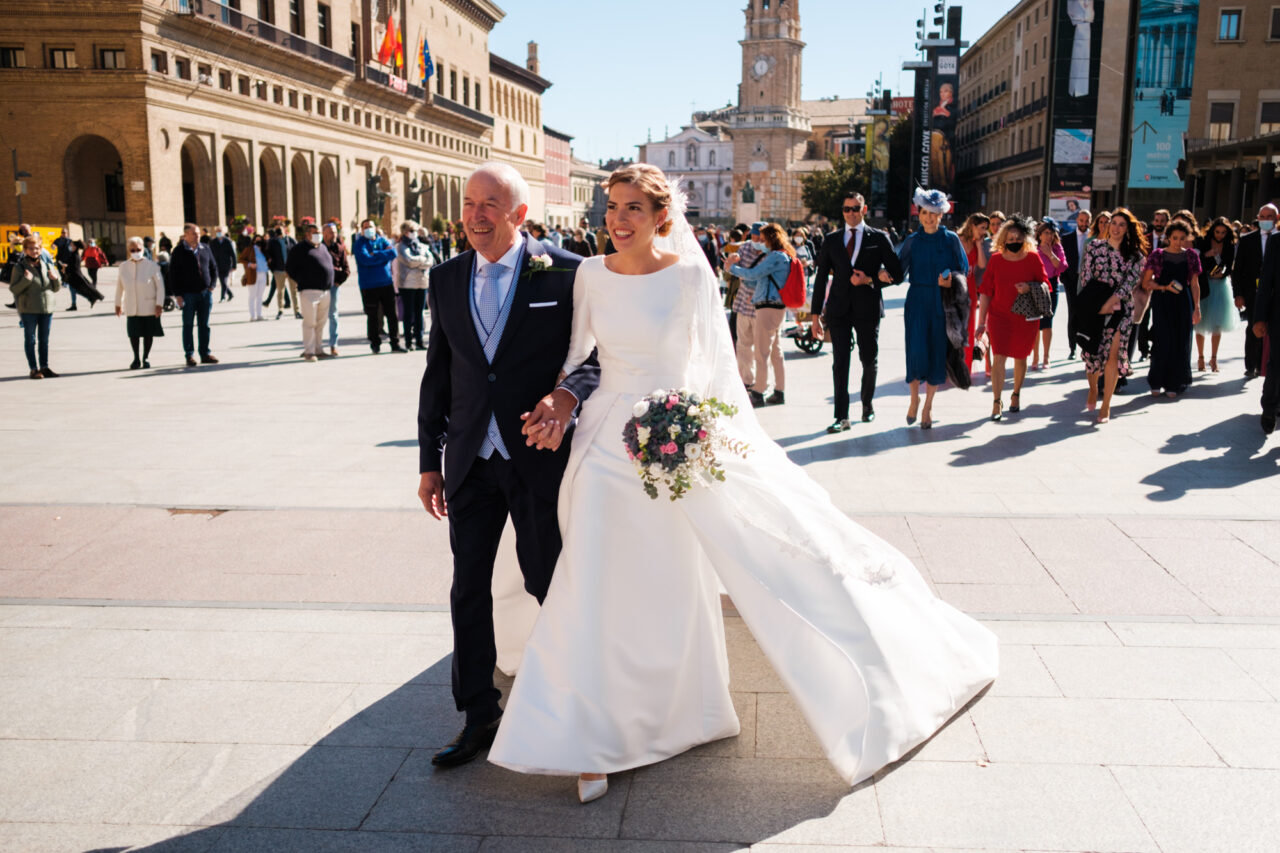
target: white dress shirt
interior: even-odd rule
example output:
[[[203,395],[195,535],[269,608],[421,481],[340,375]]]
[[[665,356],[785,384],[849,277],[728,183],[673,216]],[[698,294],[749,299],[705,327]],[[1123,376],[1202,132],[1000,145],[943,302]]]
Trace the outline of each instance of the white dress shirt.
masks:
[[[1087,231],[1081,231],[1077,230],[1077,235],[1076,237],[1078,249],[1077,256],[1077,271],[1084,258],[1086,244],[1088,239]]]
[[[474,304],[479,305],[484,281],[480,273],[486,268],[496,264],[500,269],[496,271],[495,282],[498,288],[498,305],[505,304],[507,296],[518,272],[517,263],[523,242],[518,234],[517,239],[511,248],[496,262],[490,262],[477,251],[475,255],[475,273],[473,277],[473,292]]]

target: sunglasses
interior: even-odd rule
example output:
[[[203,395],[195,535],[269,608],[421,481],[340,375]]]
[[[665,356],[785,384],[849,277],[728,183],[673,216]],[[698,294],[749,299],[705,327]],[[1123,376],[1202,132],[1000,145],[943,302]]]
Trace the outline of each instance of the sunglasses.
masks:
[[[854,205],[852,206],[843,206],[843,212],[858,212],[862,210],[862,205]]]

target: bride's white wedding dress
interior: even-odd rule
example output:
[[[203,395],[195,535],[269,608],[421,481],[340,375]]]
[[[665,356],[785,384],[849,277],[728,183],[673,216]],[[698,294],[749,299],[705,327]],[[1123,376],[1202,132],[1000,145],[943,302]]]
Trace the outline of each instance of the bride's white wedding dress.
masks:
[[[559,498],[563,548],[544,604],[531,633],[489,760],[523,772],[575,775],[581,772],[612,773],[660,761],[702,743],[735,735],[740,729],[731,701],[719,588],[722,582],[754,637],[796,700],[831,762],[850,784],[858,783],[928,738],[998,674],[995,635],[934,596],[914,566],[892,546],[850,521],[759,427],[737,374],[713,274],[704,260],[687,258],[657,273],[639,276],[615,274],[599,255],[580,264],[574,290],[574,326],[567,372],[598,347],[602,382],[582,408]],[[622,433],[636,399],[657,389],[682,387],[740,406],[727,431],[752,445],[746,458],[720,453],[727,481],[695,488],[682,500],[649,499],[623,446]]]

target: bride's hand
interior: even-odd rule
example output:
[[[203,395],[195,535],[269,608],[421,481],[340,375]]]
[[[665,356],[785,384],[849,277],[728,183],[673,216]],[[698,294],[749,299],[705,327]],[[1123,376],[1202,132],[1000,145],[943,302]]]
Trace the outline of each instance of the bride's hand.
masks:
[[[577,401],[573,394],[558,387],[555,391],[541,399],[532,412],[520,415],[523,421],[522,432],[526,437],[526,446],[534,446],[540,449],[555,451],[559,448],[568,425],[572,418]]]

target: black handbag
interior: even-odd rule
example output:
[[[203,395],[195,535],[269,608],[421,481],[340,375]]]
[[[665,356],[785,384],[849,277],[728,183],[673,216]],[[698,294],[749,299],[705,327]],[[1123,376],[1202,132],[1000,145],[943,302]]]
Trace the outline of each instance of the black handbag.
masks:
[[[1048,284],[1044,282],[1028,282],[1030,288],[1027,292],[1018,294],[1012,304],[1011,311],[1029,320],[1053,316],[1052,297]]]

